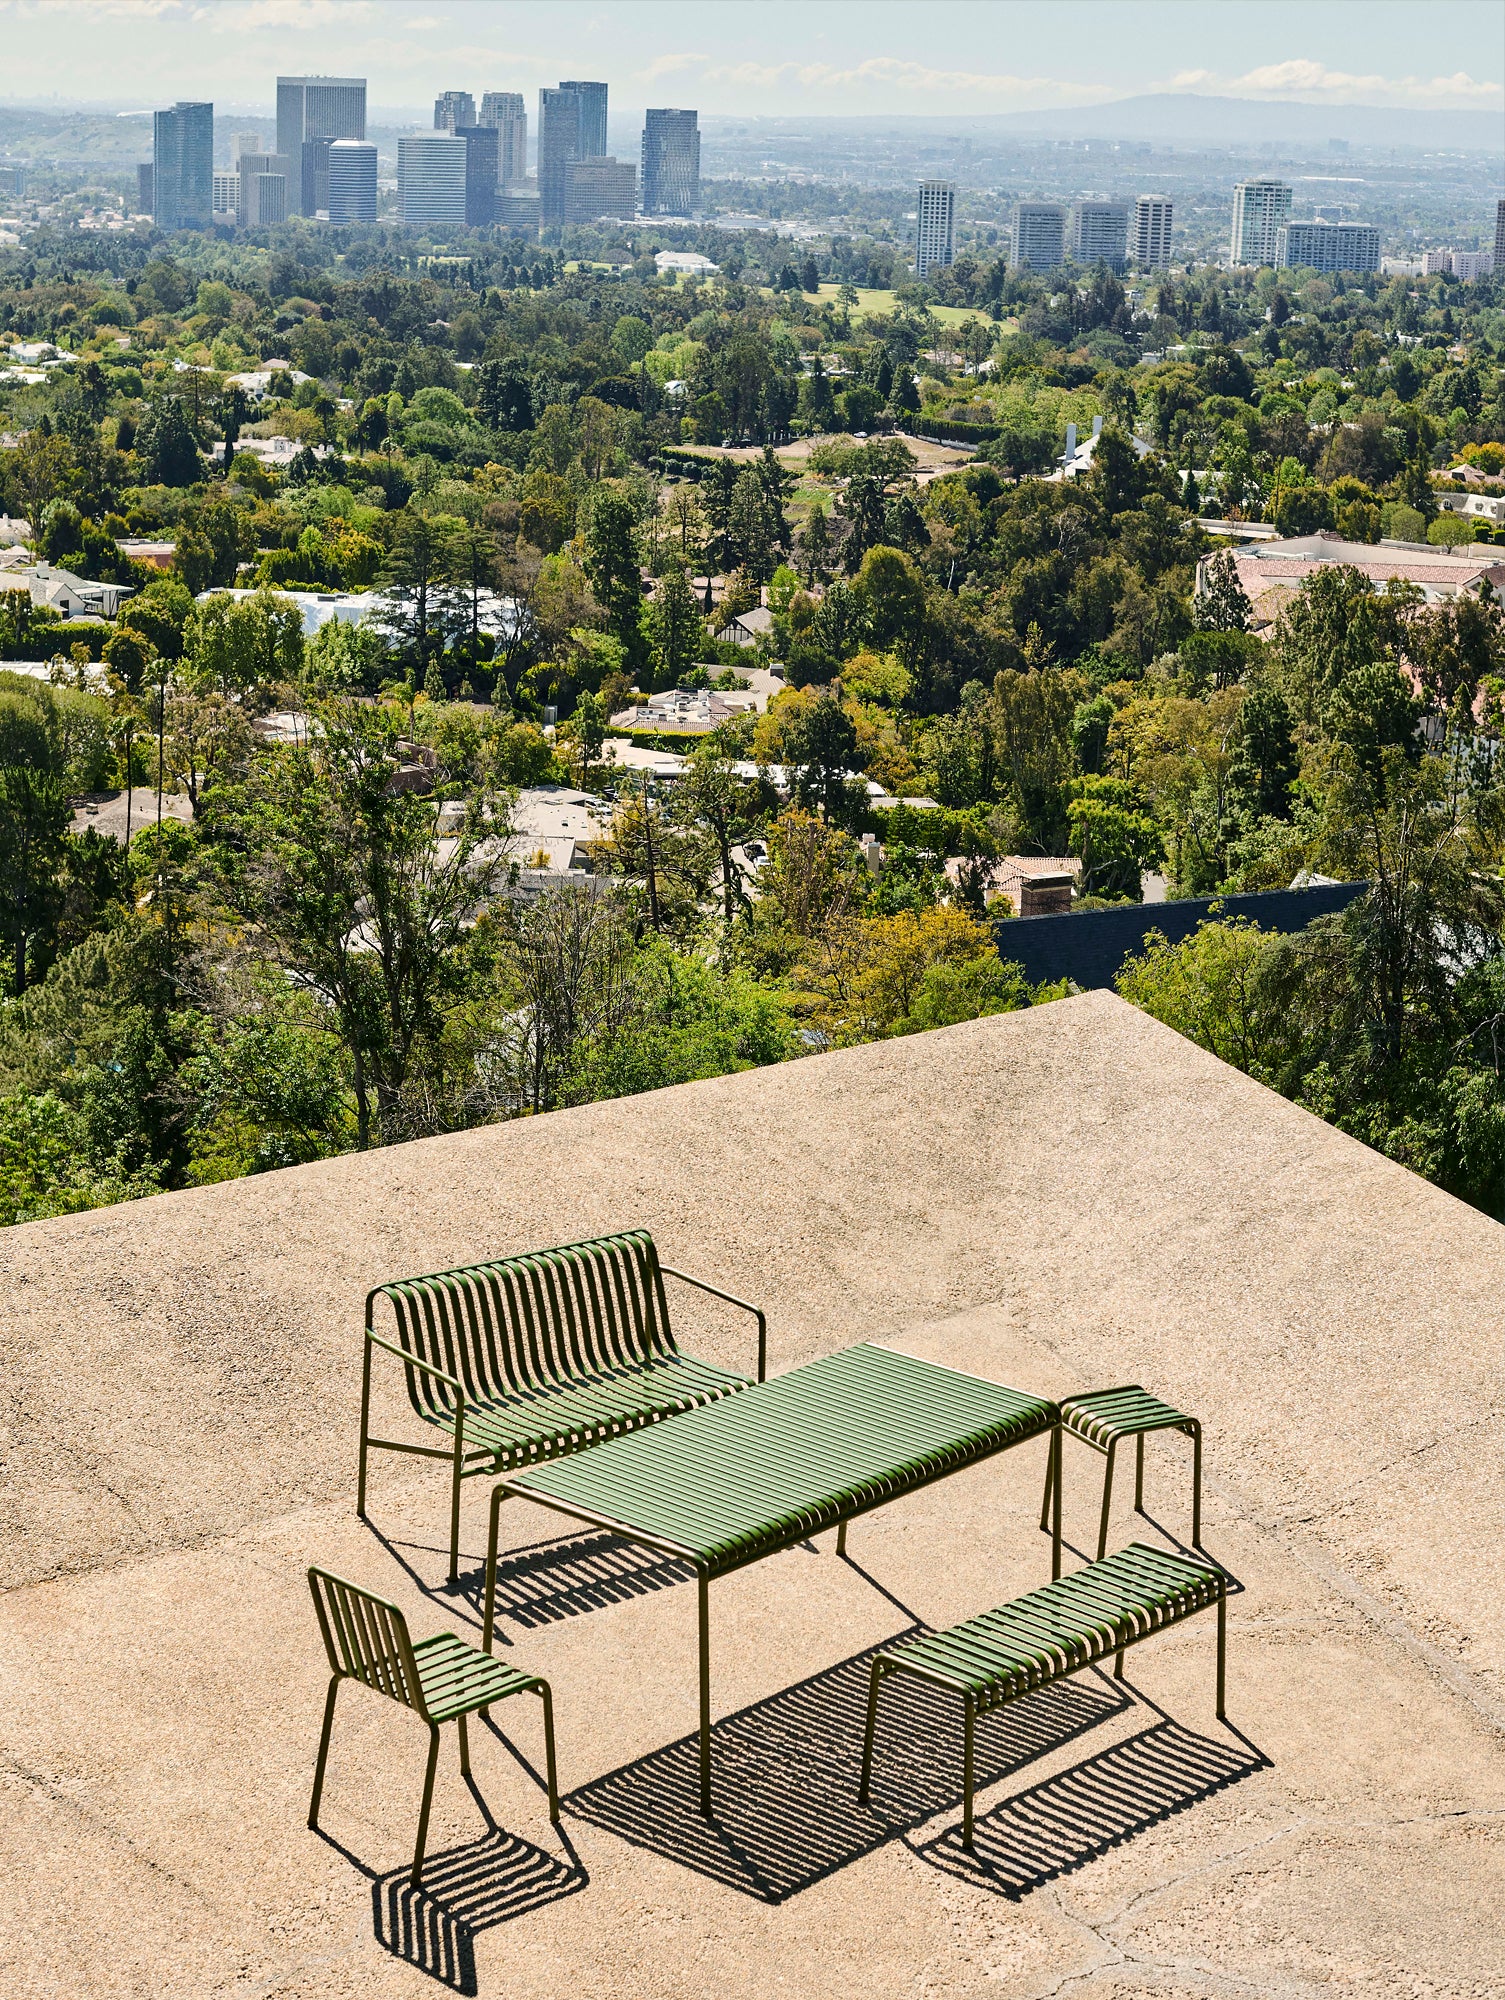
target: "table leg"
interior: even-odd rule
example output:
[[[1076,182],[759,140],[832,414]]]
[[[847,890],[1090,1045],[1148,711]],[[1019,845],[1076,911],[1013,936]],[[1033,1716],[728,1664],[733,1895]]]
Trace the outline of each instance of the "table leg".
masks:
[[[700,1728],[699,1733],[699,1771],[700,1811],[708,1818],[711,1814],[710,1759],[710,1670],[708,1614],[708,1580],[703,1573],[698,1580]]]
[[[1059,1580],[1061,1573],[1062,1515],[1063,1431],[1058,1423],[1053,1429],[1050,1450],[1050,1459],[1053,1475],[1051,1483],[1053,1507],[1052,1518],[1053,1551],[1052,1558],[1052,1580]]]
[[[839,1524],[836,1548],[836,1552],[840,1557],[846,1554],[847,1521],[843,1521]]]

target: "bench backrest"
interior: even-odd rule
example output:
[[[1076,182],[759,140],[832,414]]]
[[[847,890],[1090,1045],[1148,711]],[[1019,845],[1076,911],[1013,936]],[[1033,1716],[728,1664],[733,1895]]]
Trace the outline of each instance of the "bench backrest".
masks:
[[[676,1353],[656,1250],[648,1231],[633,1231],[502,1260],[384,1284],[367,1296],[367,1327],[371,1327],[376,1300],[385,1298],[395,1315],[398,1345],[462,1381],[467,1399],[488,1402]],[[406,1371],[409,1398],[420,1415],[448,1413],[455,1400],[451,1388],[411,1366]]]
[[[308,1578],[332,1673],[347,1675],[421,1713],[426,1712],[406,1621],[397,1605],[316,1566],[309,1567]]]

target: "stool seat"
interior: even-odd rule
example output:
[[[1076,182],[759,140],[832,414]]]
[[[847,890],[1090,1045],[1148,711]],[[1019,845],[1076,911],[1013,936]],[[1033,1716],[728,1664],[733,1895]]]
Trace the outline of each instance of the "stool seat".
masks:
[[[1201,1547],[1201,1428],[1198,1420],[1148,1393],[1140,1384],[1126,1384],[1069,1397],[1060,1402],[1062,1432],[1076,1437],[1106,1458],[1097,1560],[1102,1562],[1106,1553],[1115,1457],[1119,1442],[1130,1437],[1136,1440],[1135,1509],[1143,1513],[1144,1437],[1158,1431],[1178,1430],[1193,1442],[1192,1547]],[[1042,1528],[1051,1503],[1054,1457],[1047,1466]]]
[[[1141,1434],[1162,1429],[1178,1429],[1191,1436],[1197,1428],[1195,1419],[1152,1396],[1136,1383],[1067,1398],[1061,1405],[1063,1427],[1102,1451],[1119,1436]]]

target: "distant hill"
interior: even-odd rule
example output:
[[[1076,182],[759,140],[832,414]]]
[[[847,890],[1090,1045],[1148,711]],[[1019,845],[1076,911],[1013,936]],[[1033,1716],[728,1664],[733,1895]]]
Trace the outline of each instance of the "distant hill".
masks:
[[[1242,146],[1261,143],[1320,143],[1333,138],[1359,144],[1505,152],[1505,120],[1500,109],[1452,111],[1418,110],[1161,93],[1061,111],[1007,114],[978,123],[1053,136],[1145,140],[1194,145]]]

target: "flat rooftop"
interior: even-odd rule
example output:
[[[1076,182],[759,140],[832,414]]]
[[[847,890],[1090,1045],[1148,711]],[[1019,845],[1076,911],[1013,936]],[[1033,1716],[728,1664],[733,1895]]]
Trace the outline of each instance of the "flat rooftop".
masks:
[[[9,1996],[504,1996],[509,2000],[874,2000],[1083,1996],[1485,1996],[1505,1990],[1505,1595],[1500,1586],[1502,1229],[1209,1057],[1105,992],[926,1035],[0,1233],[4,1481],[0,1488],[0,1991]],[[1137,1380],[1204,1423],[1204,1544],[1231,1572],[1228,1724],[1213,1717],[1213,1620],[1198,1618],[1129,1653],[1125,1683],[1085,1673],[982,1726],[977,1857],[960,1849],[960,1730],[942,1711],[915,1707],[909,1754],[864,1810],[854,1798],[867,1653],[917,1623],[949,1623],[1046,1579],[1037,1441],[853,1524],[845,1560],[829,1535],[711,1586],[717,1821],[693,1811],[695,1593],[675,1565],[521,1504],[505,1509],[500,1601],[508,1655],[553,1680],[565,1814],[557,1832],[545,1816],[536,1704],[513,1701],[473,1733],[474,1795],[446,1730],[423,1893],[406,1886],[427,1738],[414,1717],[356,1688],[342,1692],[319,1835],[304,1824],[326,1674],[303,1570],[314,1559],[399,1599],[415,1630],[475,1633],[487,1482],[467,1487],[460,1593],[446,1593],[444,1471],[378,1455],[368,1527],[353,1515],[363,1294],[374,1281],[635,1224],[651,1226],[666,1259],[767,1304],[775,1370],[868,1338],[1050,1395]],[[1145,1520],[1121,1472],[1111,1541],[1189,1535],[1189,1448],[1150,1442]],[[1093,1550],[1102,1460],[1066,1442],[1068,1563]],[[691,1350],[747,1366],[747,1323],[713,1304],[676,1322]]]

